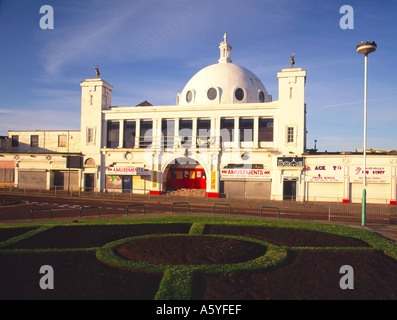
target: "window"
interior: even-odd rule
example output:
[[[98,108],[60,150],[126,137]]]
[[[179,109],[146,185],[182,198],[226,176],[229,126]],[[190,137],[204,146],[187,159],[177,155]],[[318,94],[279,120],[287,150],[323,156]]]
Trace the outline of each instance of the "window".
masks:
[[[174,146],[175,126],[175,121],[173,120],[162,120],[162,129],[163,141],[164,148],[171,148]]]
[[[287,130],[287,143],[293,143],[294,141],[294,127],[288,127]]]
[[[119,147],[119,125],[120,127],[119,121],[108,121],[107,124],[107,148],[115,148]]]
[[[87,128],[87,135],[86,140],[87,144],[94,144],[95,142],[95,129],[93,128]]]
[[[142,148],[150,147],[152,143],[152,121],[150,120],[141,120],[140,123],[140,143],[139,147]]]
[[[30,140],[30,147],[38,147],[39,137],[38,135],[31,135]]]
[[[197,140],[197,146],[200,147],[208,147],[209,145],[210,136],[211,120],[209,119],[197,119],[197,134],[196,132]]]
[[[14,183],[15,181],[15,169],[13,168],[0,168],[0,183]]]
[[[217,91],[216,89],[212,87],[213,88],[210,88],[207,92],[207,96],[209,100],[213,100],[216,99],[217,95]]]
[[[12,147],[18,147],[19,145],[19,135],[12,135]]]
[[[244,142],[253,141],[253,129],[254,119],[246,119],[242,118],[240,119],[239,120],[240,140],[240,142]]]
[[[223,118],[222,117],[220,126],[221,128],[221,135],[223,142],[233,142],[234,140],[234,119],[227,119]]]
[[[258,142],[272,142],[273,140],[273,119],[271,118],[261,118],[259,119],[258,138]]]
[[[125,120],[124,123],[123,145],[124,148],[134,148],[135,144],[136,130],[136,122],[134,121]]]
[[[265,101],[265,97],[264,93],[265,92],[259,91],[259,102],[263,103]]]
[[[238,101],[242,101],[244,98],[244,93],[243,89],[239,88],[237,88],[235,92],[235,96]]]
[[[192,101],[193,95],[191,90],[189,90],[186,95],[186,101],[189,103]]]
[[[183,147],[187,147],[191,146],[192,136],[192,124],[193,124],[192,120],[188,119],[180,119],[179,122],[179,135]]]
[[[67,136],[65,135],[58,135],[58,147],[66,147],[67,140]]]

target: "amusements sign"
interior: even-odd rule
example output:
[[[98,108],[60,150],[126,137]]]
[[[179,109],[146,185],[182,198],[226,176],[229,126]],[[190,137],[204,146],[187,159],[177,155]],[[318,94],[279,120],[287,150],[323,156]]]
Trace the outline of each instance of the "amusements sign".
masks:
[[[109,167],[107,168],[106,169],[106,175],[150,175],[150,173],[149,169],[136,167]]]
[[[270,170],[258,169],[222,169],[221,172],[221,177],[224,178],[270,178]]]

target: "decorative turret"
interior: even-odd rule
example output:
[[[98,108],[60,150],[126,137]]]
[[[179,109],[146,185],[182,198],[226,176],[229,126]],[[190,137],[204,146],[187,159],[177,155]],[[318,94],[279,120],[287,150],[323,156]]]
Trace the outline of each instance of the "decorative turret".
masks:
[[[232,46],[231,45],[227,43],[227,35],[225,32],[224,37],[224,41],[220,43],[219,50],[220,48],[220,59],[217,61],[220,63],[231,63],[232,61],[230,58],[230,52],[232,48]]]

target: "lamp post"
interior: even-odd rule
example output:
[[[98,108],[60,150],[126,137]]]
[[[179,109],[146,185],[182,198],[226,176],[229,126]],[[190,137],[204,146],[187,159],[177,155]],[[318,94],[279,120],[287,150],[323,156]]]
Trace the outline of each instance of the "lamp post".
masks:
[[[366,130],[367,124],[367,66],[368,54],[369,54],[377,50],[377,46],[375,42],[366,41],[368,42],[362,42],[356,46],[357,53],[364,54],[365,56],[365,65],[364,88],[364,143],[363,154],[364,162],[363,167],[364,165],[363,174],[363,188],[362,211],[362,225],[365,226],[366,216],[366,187],[367,183],[366,170],[366,142],[367,134]]]

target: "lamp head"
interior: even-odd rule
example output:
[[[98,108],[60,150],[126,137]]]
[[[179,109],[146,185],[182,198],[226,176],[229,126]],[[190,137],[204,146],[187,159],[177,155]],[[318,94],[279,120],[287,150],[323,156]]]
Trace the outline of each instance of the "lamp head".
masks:
[[[357,53],[364,54],[368,54],[373,52],[376,51],[377,47],[375,41],[371,42],[369,41],[365,41],[367,42],[361,42],[361,43],[357,45],[356,50],[357,48]]]

